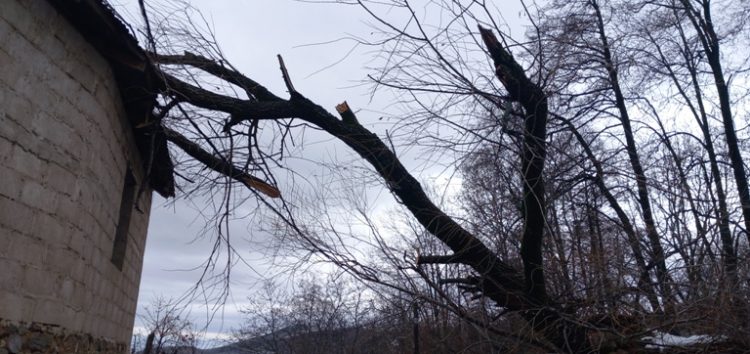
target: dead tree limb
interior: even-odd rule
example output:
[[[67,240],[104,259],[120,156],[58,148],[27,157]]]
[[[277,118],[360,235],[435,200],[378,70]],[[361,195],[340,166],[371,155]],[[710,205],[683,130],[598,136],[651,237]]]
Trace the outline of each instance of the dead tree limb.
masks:
[[[233,116],[224,129],[247,121],[267,119],[300,119],[320,128],[343,142],[369,163],[385,181],[391,191],[429,233],[435,236],[451,249],[457,262],[470,266],[482,281],[482,293],[500,306],[513,311],[521,311],[534,328],[562,351],[571,352],[587,352],[589,347],[585,337],[585,329],[574,320],[568,319],[547,299],[541,267],[541,243],[544,226],[543,196],[544,186],[540,175],[544,165],[544,143],[547,111],[546,95],[525,76],[521,67],[497,42],[491,32],[482,29],[485,41],[496,63],[498,74],[513,99],[519,101],[526,110],[526,126],[524,155],[524,184],[526,227],[522,249],[525,269],[523,275],[502,260],[480,240],[437,207],[429,198],[420,184],[408,171],[393,152],[378,136],[359,124],[351,124],[350,119],[339,119],[292,88],[289,99],[264,101],[246,100],[220,95],[185,82],[167,74],[162,75],[166,94],[175,96],[197,107],[229,113]],[[229,166],[218,167],[220,172],[235,173]],[[342,113],[351,112],[347,104]]]
[[[543,174],[546,155],[546,132],[548,117],[548,103],[546,95],[540,86],[528,78],[521,66],[497,39],[491,30],[478,26],[483,41],[488,52],[494,63],[496,76],[501,81],[511,100],[520,103],[524,110],[524,120],[523,145],[521,157],[521,171],[523,171],[523,208],[524,228],[521,247],[521,255],[524,267],[525,293],[532,302],[541,305],[538,309],[530,309],[523,314],[532,324],[537,331],[544,333],[546,337],[563,351],[574,352],[585,352],[590,350],[586,335],[586,329],[580,325],[562,317],[559,311],[549,309],[553,306],[548,298],[543,267],[542,243],[546,222],[545,188]]]
[[[249,188],[255,189],[272,198],[280,198],[280,192],[277,188],[256,177],[244,172],[222,158],[214,155],[205,150],[198,145],[179,133],[168,128],[162,128],[163,133],[168,141],[170,141],[188,154],[209,168],[224,175],[234,179],[242,183]]]
[[[419,255],[416,260],[416,265],[431,264],[456,264],[461,263],[459,259],[454,255]]]

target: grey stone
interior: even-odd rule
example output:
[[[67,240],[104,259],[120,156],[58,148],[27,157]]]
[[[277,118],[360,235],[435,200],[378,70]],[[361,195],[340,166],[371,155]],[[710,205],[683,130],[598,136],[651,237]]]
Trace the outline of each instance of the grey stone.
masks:
[[[6,341],[6,347],[10,353],[18,353],[20,352],[23,345],[23,342],[22,337],[16,334],[12,334],[14,335],[9,336]]]
[[[39,351],[45,351],[52,343],[52,337],[48,334],[41,334],[31,338],[26,345],[32,350]]]

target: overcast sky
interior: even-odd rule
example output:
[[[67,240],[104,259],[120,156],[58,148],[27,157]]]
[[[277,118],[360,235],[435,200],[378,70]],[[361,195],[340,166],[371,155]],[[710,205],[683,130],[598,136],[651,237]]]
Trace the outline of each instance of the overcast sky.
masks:
[[[374,131],[382,135],[387,124],[377,119],[392,108],[387,105],[388,97],[370,97],[367,85],[359,85],[372,73],[365,69],[372,58],[374,48],[365,48],[346,38],[352,35],[366,38],[371,31],[370,20],[362,10],[355,6],[282,0],[221,1],[206,0],[191,2],[205,17],[212,26],[218,42],[232,64],[279,95],[285,95],[285,90],[278,68],[276,54],[282,54],[298,91],[332,112],[335,105],[345,100],[358,112],[358,118]],[[138,314],[142,316],[144,307],[157,297],[179,298],[195,284],[200,275],[200,266],[210,254],[211,238],[201,237],[205,230],[205,220],[197,211],[205,201],[194,200],[193,205],[181,200],[171,204],[155,195],[152,210],[139,297]],[[243,235],[248,237],[234,238],[236,248],[242,250],[250,266],[240,265],[234,269],[231,295],[228,303],[211,323],[209,333],[226,333],[240,324],[241,320],[238,310],[246,303],[245,297],[258,287],[264,276],[268,276],[268,254],[258,246],[267,235]],[[139,22],[136,0],[112,0],[116,10],[132,23]],[[198,324],[206,324],[206,307],[194,306],[191,315]],[[328,156],[349,153],[334,144],[322,144],[329,147],[322,154]],[[248,228],[236,221],[233,230],[235,234],[247,234]],[[380,197],[386,204],[392,201],[386,194]],[[517,6],[513,6],[511,16],[517,16]],[[136,327],[142,326],[141,318],[136,318]]]
[[[368,107],[367,88],[357,84],[366,79],[367,71],[362,69],[367,59],[365,48],[357,48],[353,41],[344,39],[348,33],[365,34],[369,27],[362,21],[361,11],[356,7],[276,0],[270,1],[197,1],[191,2],[205,17],[212,27],[222,49],[233,65],[280,95],[286,94],[275,54],[282,54],[298,90],[330,110],[345,99],[354,107]],[[141,317],[145,307],[157,297],[180,298],[195,285],[212,246],[211,237],[201,237],[205,231],[206,221],[197,210],[201,201],[193,201],[193,205],[181,200],[171,203],[155,195],[152,210],[140,289],[136,330],[143,325]],[[240,222],[236,222],[233,228],[235,248],[247,251],[243,255],[253,268],[240,264],[233,269],[231,295],[228,302],[211,322],[209,336],[229,332],[243,321],[237,310],[247,303],[245,298],[261,285],[270,256],[263,251],[253,252],[257,243],[250,244],[245,238],[247,231]],[[139,20],[135,1],[113,1],[117,10],[128,20],[136,24]],[[204,325],[211,311],[197,299],[189,314],[198,325]],[[249,235],[256,241],[264,235]]]

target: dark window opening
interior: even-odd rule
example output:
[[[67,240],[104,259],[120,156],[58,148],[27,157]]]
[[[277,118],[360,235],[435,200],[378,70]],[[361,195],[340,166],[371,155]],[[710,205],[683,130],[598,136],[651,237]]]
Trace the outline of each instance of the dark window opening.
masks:
[[[131,216],[134,205],[136,186],[136,181],[130,168],[126,171],[119,212],[119,217],[116,230],[112,255],[111,262],[120,270],[122,270],[125,258]]]

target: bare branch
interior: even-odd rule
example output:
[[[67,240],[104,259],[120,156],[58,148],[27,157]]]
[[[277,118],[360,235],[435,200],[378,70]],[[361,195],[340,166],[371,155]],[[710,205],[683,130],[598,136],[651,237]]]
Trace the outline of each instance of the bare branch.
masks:
[[[263,193],[272,198],[280,198],[280,192],[277,188],[255,177],[244,172],[240,169],[229,163],[221,157],[217,157],[203,149],[201,147],[177,132],[168,128],[161,128],[167,140],[173,143],[194,158],[213,170],[238,181],[250,188],[255,189]]]
[[[231,68],[226,67],[223,63],[218,63],[208,58],[187,51],[182,55],[163,55],[155,53],[149,53],[149,56],[156,62],[161,64],[176,65],[188,65],[202,70],[219,78],[227,81],[240,87],[246,91],[248,95],[260,101],[280,101],[282,99],[270,92],[263,86],[239,72]]]

